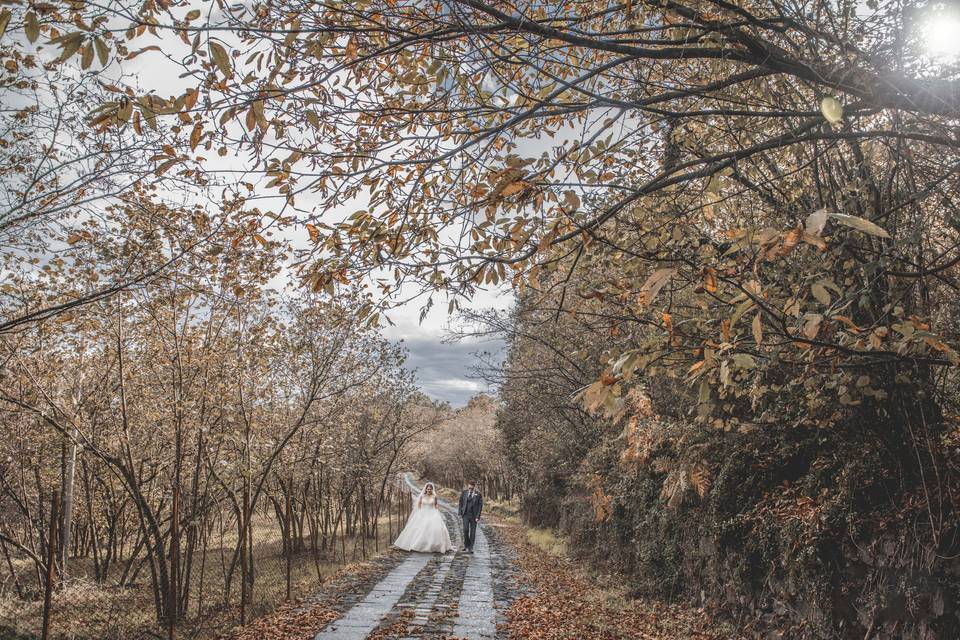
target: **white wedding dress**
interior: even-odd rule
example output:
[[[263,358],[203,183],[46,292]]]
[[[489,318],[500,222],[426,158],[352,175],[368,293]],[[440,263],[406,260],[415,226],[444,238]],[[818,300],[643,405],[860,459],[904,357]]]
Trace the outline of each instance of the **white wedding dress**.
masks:
[[[404,528],[394,543],[395,547],[406,551],[433,552],[445,553],[452,548],[451,538],[438,506],[436,495],[428,496],[422,494],[417,500]]]

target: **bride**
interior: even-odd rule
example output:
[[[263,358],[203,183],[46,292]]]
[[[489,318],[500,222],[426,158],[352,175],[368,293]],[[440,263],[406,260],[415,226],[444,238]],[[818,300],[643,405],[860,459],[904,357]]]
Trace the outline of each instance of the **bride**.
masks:
[[[419,496],[404,528],[393,545],[400,549],[408,551],[431,552],[447,553],[452,547],[451,539],[439,508],[438,499],[433,483],[427,482]]]

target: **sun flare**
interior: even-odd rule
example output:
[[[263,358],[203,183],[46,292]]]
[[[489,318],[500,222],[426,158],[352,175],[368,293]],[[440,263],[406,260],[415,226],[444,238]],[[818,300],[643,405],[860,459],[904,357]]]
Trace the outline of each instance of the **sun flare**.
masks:
[[[941,13],[927,20],[924,27],[922,37],[923,45],[929,56],[942,61],[951,62],[960,59],[960,15],[952,13]]]

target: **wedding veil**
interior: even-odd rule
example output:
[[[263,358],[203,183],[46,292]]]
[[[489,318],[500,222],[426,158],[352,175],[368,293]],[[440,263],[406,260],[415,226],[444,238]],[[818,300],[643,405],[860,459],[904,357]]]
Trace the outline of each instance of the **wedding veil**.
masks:
[[[422,500],[425,495],[427,487],[431,487],[433,489],[433,493],[436,497],[436,488],[432,482],[425,483],[418,496],[415,504],[418,508],[422,508]]]

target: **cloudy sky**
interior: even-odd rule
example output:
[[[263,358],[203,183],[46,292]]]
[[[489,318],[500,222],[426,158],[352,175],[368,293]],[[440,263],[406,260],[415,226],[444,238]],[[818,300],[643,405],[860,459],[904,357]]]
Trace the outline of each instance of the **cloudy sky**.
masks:
[[[435,306],[421,325],[419,321],[420,302],[414,301],[389,313],[390,318],[396,325],[384,327],[384,334],[391,340],[400,341],[408,351],[408,367],[416,371],[418,383],[422,390],[433,398],[449,402],[456,407],[463,406],[469,398],[481,391],[491,391],[482,380],[478,379],[474,371],[482,359],[501,359],[505,345],[500,341],[472,341],[450,342],[444,339],[449,336],[450,323],[457,320],[448,316],[445,304]],[[470,306],[476,310],[494,308],[503,310],[509,308],[512,302],[511,294],[507,291],[485,291],[479,293]]]

